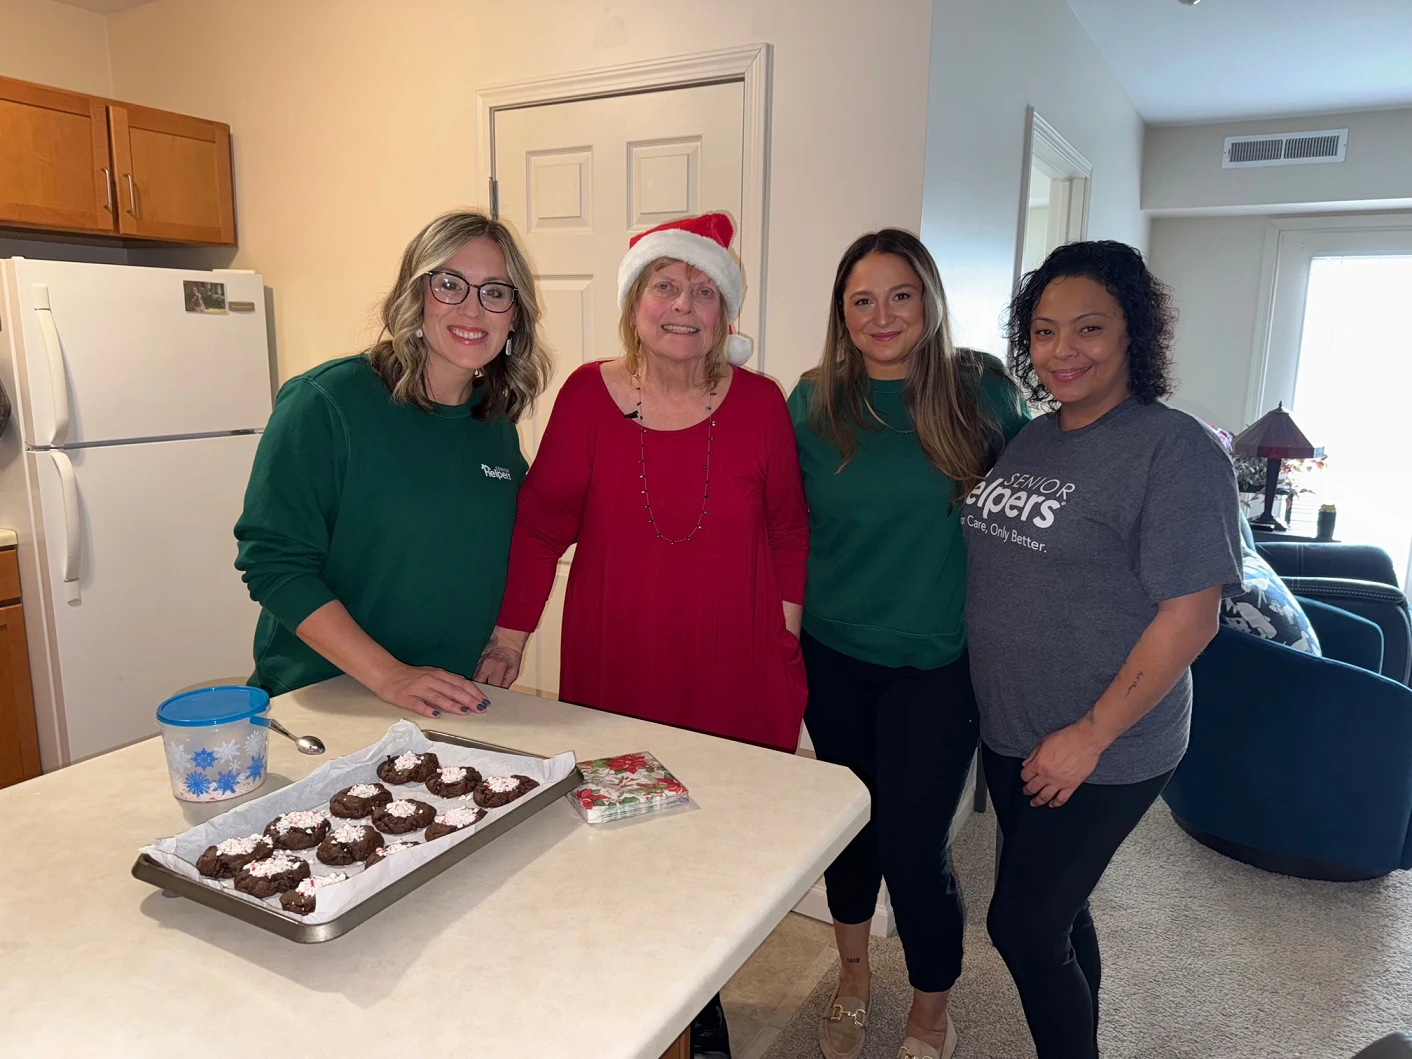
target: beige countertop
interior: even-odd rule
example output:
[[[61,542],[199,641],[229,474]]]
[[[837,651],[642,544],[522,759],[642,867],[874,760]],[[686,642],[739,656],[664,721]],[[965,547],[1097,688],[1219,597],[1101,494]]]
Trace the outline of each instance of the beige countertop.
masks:
[[[654,752],[690,789],[692,809],[591,828],[562,799],[343,937],[316,946],[292,943],[184,899],[167,897],[128,874],[140,846],[214,815],[235,803],[194,806],[171,797],[160,739],[148,740],[0,792],[8,853],[0,860],[0,1056],[190,1056],[212,1050],[253,1047],[302,1057],[407,1054],[504,1059],[526,1056],[656,1059],[793,906],[868,817],[868,793],[849,772],[833,765],[492,688],[492,709],[482,717],[413,721],[545,755],[572,749],[580,759],[643,750]],[[275,699],[273,714],[296,733],[323,737],[330,754],[304,758],[288,740],[270,735],[270,779],[252,798],[307,774],[324,761],[375,742],[401,716],[350,680],[342,678]]]
[[[13,547],[17,546],[17,535],[16,530],[0,527],[0,548]]]

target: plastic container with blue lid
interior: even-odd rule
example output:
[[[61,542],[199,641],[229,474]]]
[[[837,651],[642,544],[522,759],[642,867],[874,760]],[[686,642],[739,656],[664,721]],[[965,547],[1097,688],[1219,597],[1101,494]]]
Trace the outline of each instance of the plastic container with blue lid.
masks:
[[[242,796],[261,786],[266,775],[269,697],[262,689],[245,686],[219,686],[186,692],[165,700],[157,709],[173,793],[179,800],[207,802]]]

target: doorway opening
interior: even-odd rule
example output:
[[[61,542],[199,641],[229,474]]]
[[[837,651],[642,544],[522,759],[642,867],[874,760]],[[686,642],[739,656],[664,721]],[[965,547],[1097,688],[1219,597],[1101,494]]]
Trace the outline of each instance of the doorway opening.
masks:
[[[1028,112],[1019,233],[1016,252],[1015,283],[1026,273],[1038,267],[1053,249],[1068,243],[1084,239],[1086,235],[1092,165],[1030,106]]]

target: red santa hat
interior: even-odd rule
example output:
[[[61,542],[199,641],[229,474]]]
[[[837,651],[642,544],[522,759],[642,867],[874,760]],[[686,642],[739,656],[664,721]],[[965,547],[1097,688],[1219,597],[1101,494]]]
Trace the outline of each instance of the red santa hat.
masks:
[[[668,258],[683,261],[710,277],[717,284],[725,304],[728,322],[733,324],[738,317],[743,299],[744,285],[740,264],[729,248],[734,232],[730,218],[725,213],[711,213],[667,222],[630,239],[629,250],[620,263],[618,278],[618,306],[623,309],[634,284],[644,269],[657,259]],[[733,330],[726,345],[729,362],[740,366],[750,359],[751,341]]]

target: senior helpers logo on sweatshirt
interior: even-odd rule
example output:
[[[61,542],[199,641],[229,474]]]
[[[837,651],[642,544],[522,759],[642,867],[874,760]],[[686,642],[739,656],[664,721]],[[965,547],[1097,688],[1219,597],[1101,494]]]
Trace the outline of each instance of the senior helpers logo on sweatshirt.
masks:
[[[966,498],[966,507],[975,507],[975,512],[966,511],[963,516],[963,524],[971,529],[1037,552],[1047,551],[1044,543],[1022,532],[1018,528],[987,520],[999,515],[1039,531],[1050,527],[1076,487],[1074,483],[1046,476],[1017,473],[1009,476],[979,483]]]

